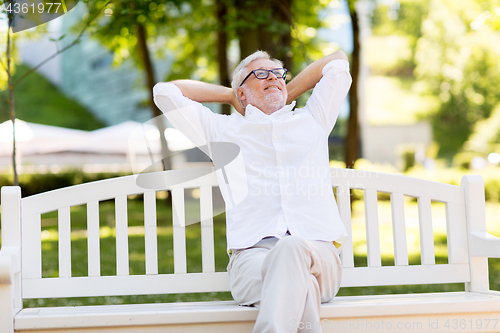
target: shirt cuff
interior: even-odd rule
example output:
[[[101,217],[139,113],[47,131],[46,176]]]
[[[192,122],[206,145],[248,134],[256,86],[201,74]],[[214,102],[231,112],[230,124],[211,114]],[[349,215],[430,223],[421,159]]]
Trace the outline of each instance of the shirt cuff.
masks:
[[[325,65],[322,70],[322,75],[324,76],[328,74],[328,75],[332,75],[332,76],[338,73],[345,71],[349,72],[349,63],[347,60],[341,59],[334,59]]]
[[[156,84],[153,88],[153,95],[156,96],[183,96],[182,91],[174,84],[170,82],[161,82]]]

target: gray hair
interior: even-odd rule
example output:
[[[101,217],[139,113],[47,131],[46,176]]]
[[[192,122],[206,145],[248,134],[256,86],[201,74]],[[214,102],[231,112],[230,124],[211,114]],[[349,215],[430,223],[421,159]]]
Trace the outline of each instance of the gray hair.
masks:
[[[280,60],[269,57],[271,56],[267,52],[258,50],[241,61],[235,69],[233,73],[233,78],[231,84],[234,93],[242,105],[243,106],[242,101],[238,98],[237,90],[243,80],[245,75],[249,75],[248,74],[245,69],[252,62],[258,59],[265,59],[273,61],[278,67],[283,67],[283,63]]]

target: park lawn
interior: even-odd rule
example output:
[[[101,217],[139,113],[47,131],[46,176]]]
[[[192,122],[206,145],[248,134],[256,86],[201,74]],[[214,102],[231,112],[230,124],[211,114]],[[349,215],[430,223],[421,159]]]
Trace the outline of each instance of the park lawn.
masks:
[[[218,293],[118,296],[53,299],[33,299],[24,301],[24,307],[93,305],[104,304],[120,304],[222,300],[232,300],[230,292]],[[128,203],[129,229],[129,258],[131,275],[145,273],[143,210],[142,201],[130,199]],[[100,202],[101,264],[101,275],[116,275],[116,250],[114,220],[114,201]],[[72,232],[71,250],[72,254],[72,276],[87,276],[87,266],[86,209],[84,205],[71,208]],[[57,211],[42,215],[42,277],[58,277],[58,267]],[[158,262],[160,274],[173,273],[171,210],[161,199],[157,201],[158,218]],[[392,286],[341,288],[338,296],[381,294],[436,292],[445,291],[464,291],[463,284]],[[380,236],[381,242],[382,265],[394,265],[392,237],[392,227],[390,223],[390,202],[380,201],[379,206]],[[366,253],[366,246],[363,205],[361,201],[355,203],[353,211],[353,238],[356,267],[367,266]],[[201,272],[201,248],[200,223],[186,226],[187,266],[188,272]],[[222,213],[214,218],[215,254],[216,271],[225,271],[228,261],[225,236],[225,217]],[[418,225],[414,225],[416,203],[410,203],[406,211],[407,225],[407,240],[410,265],[420,264]],[[436,216],[435,237],[435,257],[438,264],[447,264],[446,231],[440,220],[443,207],[436,205],[433,209],[433,217]],[[500,259],[489,259],[491,289],[500,291]],[[488,203],[489,210],[496,212],[500,205]],[[498,235],[498,229],[492,230],[488,230]]]

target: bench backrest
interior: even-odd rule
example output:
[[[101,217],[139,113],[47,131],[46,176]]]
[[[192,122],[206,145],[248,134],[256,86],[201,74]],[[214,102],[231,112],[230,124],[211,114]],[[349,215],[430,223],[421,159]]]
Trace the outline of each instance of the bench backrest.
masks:
[[[177,170],[140,175],[148,185],[146,190],[139,182],[137,175],[117,178],[74,186],[24,198],[2,197],[2,223],[6,223],[3,216],[15,216],[16,209],[20,209],[20,219],[22,258],[22,298],[71,297],[229,291],[228,273],[215,271],[212,189],[218,186],[215,174],[211,168],[198,168],[189,170],[188,175],[198,175],[196,179],[186,181],[186,170]],[[351,237],[351,190],[363,191],[365,212],[367,259],[367,267],[355,267],[352,236],[343,247],[341,256],[344,268],[342,287],[444,283],[467,283],[471,281],[468,248],[468,234],[465,187],[455,186],[402,176],[348,169],[331,168],[331,174],[341,218]],[[202,273],[187,273],[186,251],[184,190],[199,188],[202,253]],[[129,260],[127,196],[143,194],[144,205],[145,275],[129,275]],[[171,190],[173,207],[172,222],[174,269],[173,274],[159,274],[158,261],[156,191]],[[111,199],[115,201],[116,253],[116,276],[101,276],[100,261],[99,202]],[[87,205],[87,239],[88,277],[71,277],[71,206]],[[41,215],[53,211],[58,211],[58,249],[59,277],[42,277],[42,246]],[[377,193],[388,193],[390,198],[394,247],[394,266],[382,266]],[[409,265],[404,205],[406,196],[416,198],[418,205],[421,263],[417,265]],[[444,203],[446,214],[448,264],[436,264],[435,257],[431,205],[432,201]],[[20,228],[2,225],[2,237],[16,238],[20,235],[9,235]]]

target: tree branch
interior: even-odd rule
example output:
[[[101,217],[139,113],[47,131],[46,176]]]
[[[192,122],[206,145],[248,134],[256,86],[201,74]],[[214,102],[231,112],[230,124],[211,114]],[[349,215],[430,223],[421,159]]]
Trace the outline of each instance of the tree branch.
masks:
[[[102,7],[100,10],[96,11],[96,13],[88,20],[83,28],[80,32],[78,36],[73,40],[73,42],[63,48],[59,50],[25,73],[20,77],[16,81],[13,85],[13,88],[23,79],[35,71],[49,61],[65,51],[70,48],[77,44],[83,35],[86,30],[90,25],[93,20],[101,13],[102,9],[103,9],[108,5],[110,1],[107,1]]]
[[[7,67],[2,60],[0,60],[0,64],[5,71],[6,73],[8,71]]]

